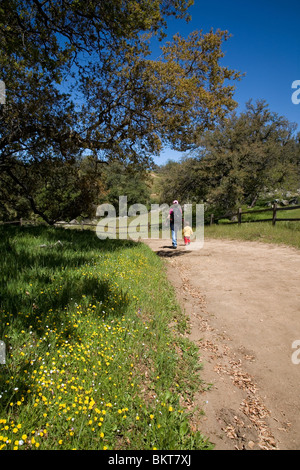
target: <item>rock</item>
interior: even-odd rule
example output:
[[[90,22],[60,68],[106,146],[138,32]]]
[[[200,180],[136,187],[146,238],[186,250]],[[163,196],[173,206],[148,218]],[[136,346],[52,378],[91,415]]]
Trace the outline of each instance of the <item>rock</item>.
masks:
[[[277,205],[286,206],[289,204],[288,200],[280,199],[274,199],[273,203],[276,203]]]
[[[62,242],[59,239],[56,243],[52,244],[45,244],[39,245],[40,248],[51,247],[51,248],[56,246],[58,245],[63,246]]]

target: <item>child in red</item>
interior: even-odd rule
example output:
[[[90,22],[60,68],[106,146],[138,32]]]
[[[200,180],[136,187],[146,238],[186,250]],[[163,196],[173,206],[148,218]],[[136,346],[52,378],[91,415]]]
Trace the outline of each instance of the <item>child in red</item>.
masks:
[[[183,230],[184,237],[184,241],[185,245],[189,245],[190,243],[190,237],[193,235],[193,231],[189,224],[189,222],[186,222],[186,223]]]

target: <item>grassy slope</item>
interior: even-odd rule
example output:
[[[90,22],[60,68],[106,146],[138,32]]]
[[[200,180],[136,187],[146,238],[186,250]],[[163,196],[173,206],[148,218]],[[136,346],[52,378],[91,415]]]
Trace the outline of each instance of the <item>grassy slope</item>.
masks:
[[[239,225],[230,225],[222,224],[210,226],[206,226],[204,232],[206,238],[218,238],[235,239],[255,241],[259,241],[267,243],[283,244],[300,249],[300,222],[279,222],[274,226],[268,222],[246,223]]]
[[[178,333],[185,330],[186,324],[164,272],[161,260],[145,244],[114,240],[100,241],[93,232],[43,228],[10,228],[0,228],[0,242],[2,262],[0,277],[0,339],[6,343],[6,365],[0,365],[0,448],[9,449],[198,449],[212,448],[209,442],[198,432],[192,433],[182,398],[192,397],[197,380],[199,385],[197,349]]]

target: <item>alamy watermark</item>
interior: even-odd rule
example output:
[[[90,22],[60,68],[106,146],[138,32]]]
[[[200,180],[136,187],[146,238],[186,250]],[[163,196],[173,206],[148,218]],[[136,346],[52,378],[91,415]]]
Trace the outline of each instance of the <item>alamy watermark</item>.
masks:
[[[167,204],[151,204],[150,212],[145,205],[138,203],[128,207],[127,200],[127,196],[120,196],[119,198],[118,217],[115,208],[112,204],[101,204],[97,209],[96,216],[101,218],[96,227],[96,234],[101,239],[127,239],[129,238],[136,241],[140,239],[172,239],[172,243],[177,245],[177,240],[184,240],[183,231],[185,227],[189,226],[193,232],[191,238],[192,242],[188,246],[188,250],[197,250],[202,248],[204,244],[204,204],[186,204],[181,207],[179,203],[174,203],[170,206]],[[171,214],[179,209],[180,213],[180,217],[172,224],[172,219]]]
[[[296,349],[295,350],[292,355],[291,358],[293,364],[298,365],[300,364],[300,340],[294,340],[292,344],[292,349]]]
[[[292,103],[296,105],[300,103],[300,80],[296,80],[292,82],[292,89],[296,89],[292,94],[291,98],[292,102]]]
[[[0,80],[0,105],[3,104],[3,105],[5,104],[6,96],[6,89],[4,81]]]
[[[6,346],[4,342],[2,341],[0,341],[0,364],[6,364]]]

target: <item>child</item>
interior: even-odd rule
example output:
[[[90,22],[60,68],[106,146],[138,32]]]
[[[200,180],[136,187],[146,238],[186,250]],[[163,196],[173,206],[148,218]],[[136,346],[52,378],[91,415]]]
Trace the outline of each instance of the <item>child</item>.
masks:
[[[189,222],[186,222],[183,231],[184,237],[184,241],[185,245],[189,245],[190,243],[190,238],[192,234],[193,236],[193,231],[189,224]]]

